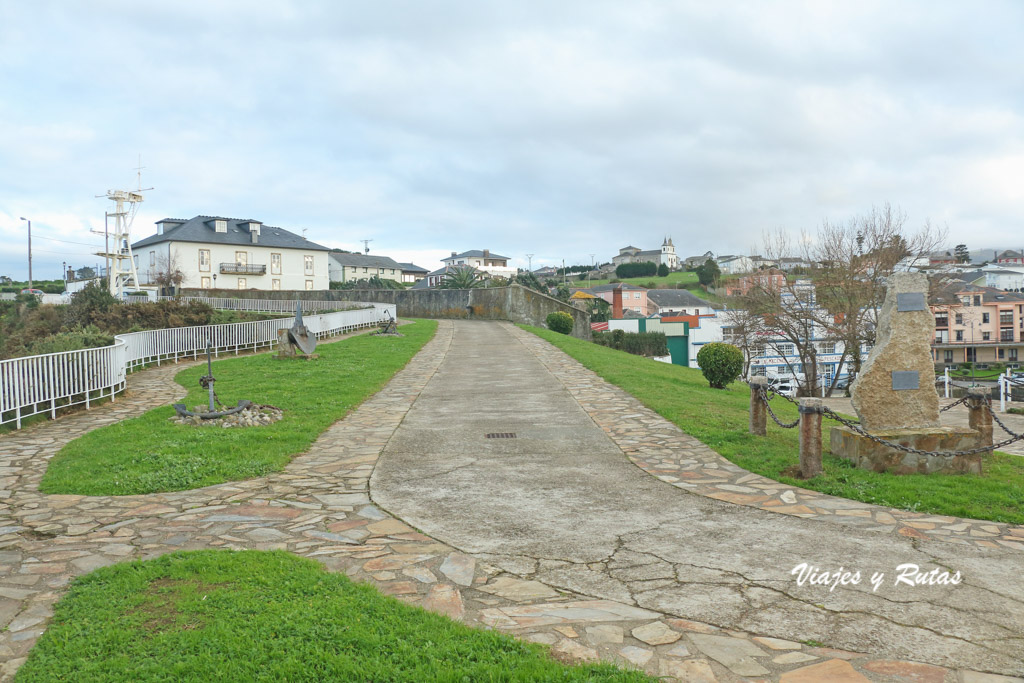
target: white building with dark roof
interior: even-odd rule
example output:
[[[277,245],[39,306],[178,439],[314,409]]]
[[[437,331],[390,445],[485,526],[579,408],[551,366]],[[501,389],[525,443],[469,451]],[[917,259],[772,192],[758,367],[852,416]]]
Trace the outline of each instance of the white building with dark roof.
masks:
[[[627,263],[633,263],[652,262],[658,265],[664,264],[671,270],[676,270],[681,266],[671,237],[666,237],[660,249],[656,250],[642,250],[633,246],[628,246],[620,249],[618,254],[611,259],[615,267]]]
[[[356,253],[330,252],[329,257],[329,266],[330,282],[345,282],[361,280],[367,280],[375,276],[381,279],[388,279],[398,282],[403,282],[403,266],[389,257]]]
[[[488,274],[493,277],[514,278],[518,270],[508,265],[509,257],[496,254],[485,249],[483,250],[471,250],[460,253],[451,252],[451,256],[441,260],[447,267],[468,265]]]
[[[264,225],[260,221],[209,216],[197,216],[189,220],[167,218],[157,222],[157,233],[132,244],[141,285],[154,284],[157,274],[170,268],[180,270],[184,277],[182,287],[209,289],[325,290],[329,288],[328,248],[282,228]]]

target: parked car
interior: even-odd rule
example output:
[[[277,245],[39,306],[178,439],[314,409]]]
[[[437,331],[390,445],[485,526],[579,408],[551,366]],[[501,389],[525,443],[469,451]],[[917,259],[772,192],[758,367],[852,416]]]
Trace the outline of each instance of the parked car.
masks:
[[[27,288],[21,290],[20,294],[32,294],[40,298],[45,294],[41,290],[34,288]]]
[[[774,392],[781,395],[792,398],[795,398],[797,392],[796,385],[784,381],[774,385],[771,387]]]

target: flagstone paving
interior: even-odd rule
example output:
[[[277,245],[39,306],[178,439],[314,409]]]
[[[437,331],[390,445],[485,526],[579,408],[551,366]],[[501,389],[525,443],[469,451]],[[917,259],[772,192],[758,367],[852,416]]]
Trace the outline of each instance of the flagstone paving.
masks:
[[[84,432],[173,400],[185,392],[171,380],[182,364],[133,374],[129,383],[132,398],[0,437],[0,628],[0,679],[9,680],[45,627],[53,606],[73,577],[112,563],[185,549],[216,548],[282,549],[319,560],[328,568],[377,585],[382,591],[474,625],[506,631],[530,641],[550,645],[553,655],[568,661],[608,660],[678,680],[737,681],[753,675],[767,680],[990,681],[1018,680],[913,661],[914,657],[875,656],[805,644],[764,632],[752,633],[688,619],[676,609],[643,606],[628,596],[606,600],[590,584],[574,590],[538,576],[541,563],[513,557],[460,552],[387,513],[371,500],[369,481],[380,456],[427,387],[464,353],[479,353],[494,358],[484,389],[501,388],[503,359],[453,345],[472,323],[441,322],[437,336],[380,392],[320,436],[307,453],[297,456],[280,474],[185,492],[119,497],[52,496],[37,492],[46,461],[64,444]],[[622,547],[611,562],[593,563],[592,572],[628,576],[630,582],[687,584],[665,570],[665,562]],[[642,408],[628,404],[618,417],[636,414],[650,421],[622,437],[655,444],[682,435],[647,416]],[[572,372],[572,364],[559,361],[555,353],[546,363],[566,365],[550,381],[586,393],[602,382],[581,374],[579,386],[559,373]],[[675,496],[771,518],[748,501],[737,507],[685,494],[642,474],[651,483]],[[985,548],[943,546],[988,562],[1013,552],[1013,547]],[[994,655],[989,664],[967,667],[983,671],[1021,674],[1020,661]],[[847,533],[833,524],[839,517],[829,508],[820,521],[791,520],[825,534]],[[751,543],[764,543],[761,555],[770,555],[775,538],[767,526],[753,526]],[[543,355],[547,344],[522,336],[522,347]],[[875,653],[888,651],[881,632],[869,637]],[[722,554],[733,553],[735,541],[724,534],[719,538]],[[752,609],[772,607],[752,592]],[[974,634],[967,620],[962,634],[964,648]],[[489,326],[519,337],[518,329],[493,323]],[[688,585],[691,592],[712,591],[715,585]],[[942,604],[942,609],[972,610],[979,606]],[[909,593],[892,611],[913,607]],[[665,445],[662,457],[686,464]],[[1004,630],[1001,637],[1019,639],[1022,629]],[[887,534],[893,539],[921,545],[924,541]],[[506,536],[514,540],[522,530],[510,527]],[[951,552],[946,562],[956,565],[961,555]],[[1007,594],[1006,601],[1019,607],[1018,598]],[[690,439],[682,448],[700,450]],[[559,566],[544,567],[554,577]],[[894,546],[893,553],[902,557],[902,546]],[[956,599],[956,590],[942,593]]]

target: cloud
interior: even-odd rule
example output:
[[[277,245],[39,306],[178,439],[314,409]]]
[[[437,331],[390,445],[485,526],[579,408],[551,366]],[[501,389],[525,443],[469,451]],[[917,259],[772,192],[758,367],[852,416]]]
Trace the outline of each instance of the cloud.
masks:
[[[825,219],[842,220],[888,201],[907,210],[911,224],[948,223],[951,243],[1014,246],[1024,205],[1020,190],[1024,50],[1015,38],[1024,10],[1017,2],[991,2],[984,12],[952,3],[740,3],[590,1],[495,3],[220,2],[132,3],[110,0],[83,5],[44,0],[0,5],[0,238],[0,273],[24,271],[19,216],[31,213],[58,238],[89,243],[88,227],[102,226],[105,189],[134,186],[138,154],[142,155],[144,185],[153,187],[135,222],[136,235],[148,234],[158,218],[214,214],[253,218],[299,231],[325,244],[358,248],[360,239],[373,239],[372,250],[435,269],[440,254],[480,247],[537,264],[607,260],[628,242],[651,249],[670,233],[682,254],[755,250],[766,228],[808,229]],[[40,251],[36,267],[56,270],[61,256]]]

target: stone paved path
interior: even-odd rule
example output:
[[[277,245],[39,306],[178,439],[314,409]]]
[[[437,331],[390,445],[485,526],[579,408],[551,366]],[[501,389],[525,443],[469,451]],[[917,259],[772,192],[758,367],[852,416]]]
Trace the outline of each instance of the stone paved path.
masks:
[[[151,557],[178,549],[219,548],[282,549],[319,560],[328,568],[376,584],[382,591],[475,625],[506,630],[528,640],[550,644],[555,655],[567,660],[607,659],[680,680],[744,680],[755,675],[784,681],[841,680],[995,681],[1007,679],[920,663],[806,645],[681,618],[672,609],[650,608],[623,600],[605,599],[585,586],[572,590],[536,580],[531,566],[508,565],[509,555],[484,556],[462,553],[393,517],[371,502],[368,482],[380,455],[421,395],[443,372],[456,325],[442,321],[437,336],[385,389],[324,433],[305,454],[297,456],[280,474],[186,492],[124,497],[47,496],[36,489],[46,461],[65,443],[88,430],[172,400],[184,393],[170,378],[183,366],[158,368],[131,376],[132,405],[123,401],[0,437],[0,628],[0,679],[9,680],[45,627],[54,604],[74,576],[126,559]],[[545,343],[528,336],[522,340],[540,355],[555,351],[549,362],[565,365],[564,371],[552,370],[552,395],[560,383],[586,395],[602,385]],[[605,563],[606,570],[632,581],[667,582],[663,563],[621,553],[617,563]],[[633,405],[620,418],[645,420],[642,430],[625,437],[644,441],[679,436]],[[1019,661],[995,656],[976,670],[1021,673]],[[998,559],[1013,550],[967,548],[981,560]],[[647,477],[646,481],[679,497],[702,501]],[[487,388],[503,375],[500,363],[493,363]],[[763,525],[755,543],[767,542],[772,534]],[[745,510],[758,503],[749,502],[721,509]],[[522,336],[516,328],[491,324],[509,334]],[[583,372],[579,383],[564,373]],[[876,653],[887,651],[878,635]],[[601,445],[602,459],[615,451]]]

